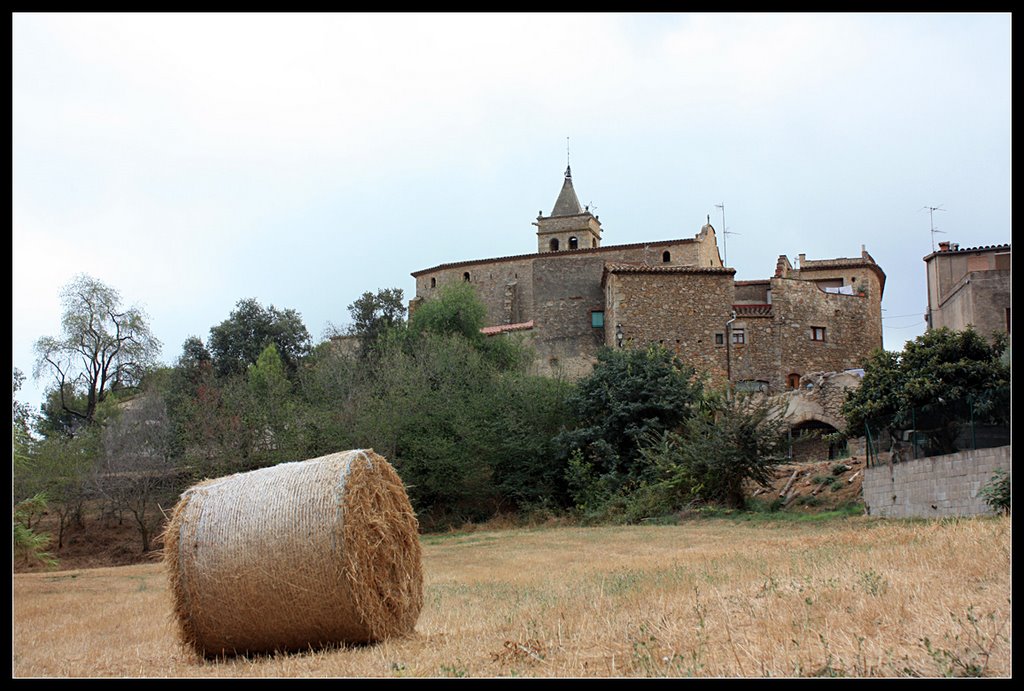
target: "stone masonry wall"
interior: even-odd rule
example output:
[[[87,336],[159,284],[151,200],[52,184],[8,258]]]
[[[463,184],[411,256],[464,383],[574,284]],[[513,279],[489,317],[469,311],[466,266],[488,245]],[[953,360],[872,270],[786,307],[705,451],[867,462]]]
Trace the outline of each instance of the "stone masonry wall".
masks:
[[[824,293],[813,283],[789,279],[772,279],[772,338],[776,343],[773,348],[751,350],[749,355],[756,360],[756,370],[775,375],[767,377],[775,390],[784,390],[786,375],[793,373],[802,375],[810,372],[835,372],[862,367],[872,351],[882,345],[880,309],[877,301],[868,297]],[[812,327],[825,327],[825,341],[812,340]]]
[[[734,294],[732,271],[682,273],[609,273],[605,291],[606,311],[605,343],[615,347],[615,326],[622,324],[625,347],[641,347],[649,343],[662,343],[677,352],[683,360],[699,370],[720,378],[724,377],[727,365],[725,344],[715,346],[715,333],[724,334]]]
[[[979,495],[980,489],[989,483],[996,469],[1009,470],[1011,465],[1011,445],[993,448],[963,451],[952,454],[911,460],[900,463],[866,468],[863,483],[863,496],[870,515],[897,518],[954,516],[967,516],[993,513],[990,507]]]

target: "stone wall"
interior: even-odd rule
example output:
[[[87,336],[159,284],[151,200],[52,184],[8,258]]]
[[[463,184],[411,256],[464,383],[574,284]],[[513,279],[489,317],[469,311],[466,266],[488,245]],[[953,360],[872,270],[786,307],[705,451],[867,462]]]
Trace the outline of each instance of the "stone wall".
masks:
[[[724,378],[727,365],[727,351],[724,336],[734,294],[733,269],[680,269],[675,270],[653,270],[646,272],[636,269],[609,272],[606,278],[605,294],[606,316],[605,342],[610,346],[616,346],[616,326],[622,324],[624,347],[641,347],[650,343],[661,343],[678,353],[683,360],[701,371]],[[715,334],[722,334],[722,344],[716,345]]]
[[[774,341],[774,347],[748,349],[748,356],[752,361],[754,371],[764,373],[775,390],[784,390],[786,375],[812,372],[835,372],[862,367],[872,351],[882,346],[880,308],[877,300],[861,296],[826,293],[810,282],[788,279],[772,279],[772,332],[766,335]],[[813,327],[824,327],[825,333],[822,341],[812,339]]]
[[[900,463],[864,468],[863,496],[870,515],[897,518],[955,516],[967,516],[993,513],[990,507],[979,495],[979,491],[990,482],[996,469],[1009,470],[1011,465],[1011,446],[963,451],[952,454],[911,460]]]

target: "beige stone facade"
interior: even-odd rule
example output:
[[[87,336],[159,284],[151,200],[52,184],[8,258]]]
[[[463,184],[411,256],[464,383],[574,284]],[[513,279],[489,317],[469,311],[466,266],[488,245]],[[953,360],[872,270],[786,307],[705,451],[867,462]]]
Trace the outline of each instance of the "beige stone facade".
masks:
[[[987,337],[994,333],[1010,333],[1011,253],[1010,244],[960,249],[955,243],[941,242],[937,251],[925,257],[928,298],[928,308],[925,316],[929,329],[947,327],[953,330],[961,330],[971,325],[981,334]]]
[[[568,171],[551,216],[537,216],[537,253],[449,263],[414,272],[417,293],[409,308],[434,297],[442,286],[461,281],[473,285],[487,309],[487,323],[498,334],[509,333],[528,340],[537,352],[536,372],[577,377],[588,374],[601,347],[641,347],[658,342],[676,351],[682,358],[720,383],[728,380],[738,387],[776,393],[797,387],[803,374],[860,368],[873,349],[882,347],[881,301],[886,276],[863,247],[860,257],[809,261],[801,254],[795,266],[784,256],[778,258],[773,277],[759,281],[735,281],[735,270],[722,265],[714,227],[706,223],[694,237],[620,245],[603,245],[599,219],[578,204]]]

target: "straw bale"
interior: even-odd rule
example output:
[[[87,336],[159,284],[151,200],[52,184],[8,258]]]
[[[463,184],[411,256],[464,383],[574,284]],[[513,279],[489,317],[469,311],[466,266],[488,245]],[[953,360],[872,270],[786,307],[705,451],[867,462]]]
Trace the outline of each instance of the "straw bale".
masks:
[[[422,576],[418,524],[399,476],[384,458],[368,449],[341,452],[306,461],[292,462],[202,482],[183,492],[164,533],[164,557],[181,641],[205,657],[308,649],[334,644],[374,642],[411,633],[422,608]]]

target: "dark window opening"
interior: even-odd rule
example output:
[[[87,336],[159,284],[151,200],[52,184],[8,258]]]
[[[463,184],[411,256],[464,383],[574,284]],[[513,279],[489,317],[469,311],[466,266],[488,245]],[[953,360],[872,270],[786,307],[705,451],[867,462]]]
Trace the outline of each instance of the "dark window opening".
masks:
[[[572,235],[569,239],[569,249],[573,250],[578,248],[578,238]]]
[[[669,263],[671,260],[671,255],[669,251],[664,251],[662,255],[662,262],[665,263]]]
[[[721,346],[725,344],[725,335],[722,333],[715,333],[714,342],[716,346]]]
[[[592,247],[595,248],[597,247],[597,242],[596,238],[592,238]]]
[[[431,288],[435,288],[436,286],[436,278],[434,278],[432,277],[430,281],[430,286]]]
[[[552,238],[549,244],[550,250],[551,251],[558,251],[559,249],[559,242],[557,238]]]
[[[811,340],[816,341],[825,341],[826,327],[811,327]]]
[[[470,273],[468,272],[464,272],[463,277],[464,282],[469,282],[470,280]]]

